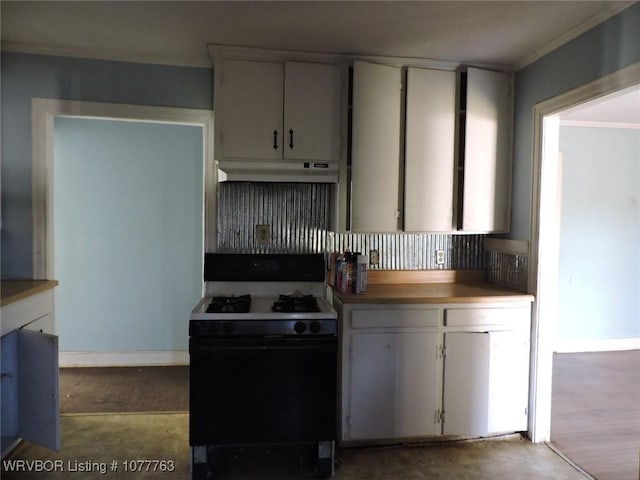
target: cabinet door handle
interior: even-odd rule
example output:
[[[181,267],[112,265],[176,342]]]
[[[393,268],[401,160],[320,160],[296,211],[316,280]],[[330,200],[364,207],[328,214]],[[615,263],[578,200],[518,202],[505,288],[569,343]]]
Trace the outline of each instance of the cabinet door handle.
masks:
[[[279,131],[275,130],[273,132],[273,149],[276,150],[278,149],[278,132]]]
[[[290,140],[289,145],[290,149],[293,149],[294,145],[293,135],[294,133],[292,129],[289,130]]]

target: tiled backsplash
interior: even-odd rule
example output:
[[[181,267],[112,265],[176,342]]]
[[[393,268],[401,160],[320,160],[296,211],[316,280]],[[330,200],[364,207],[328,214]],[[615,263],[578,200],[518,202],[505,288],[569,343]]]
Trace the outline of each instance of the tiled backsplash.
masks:
[[[484,269],[488,258],[483,251],[483,235],[423,234],[363,234],[337,233],[330,231],[330,205],[331,185],[320,184],[247,183],[226,182],[219,185],[217,243],[219,252],[274,253],[305,253],[355,250],[366,255],[372,250],[379,251],[379,264],[369,267],[373,269],[408,270],[451,269]],[[256,235],[255,225],[270,225],[270,240],[262,245]],[[439,249],[444,251],[444,264],[436,264],[436,253]]]

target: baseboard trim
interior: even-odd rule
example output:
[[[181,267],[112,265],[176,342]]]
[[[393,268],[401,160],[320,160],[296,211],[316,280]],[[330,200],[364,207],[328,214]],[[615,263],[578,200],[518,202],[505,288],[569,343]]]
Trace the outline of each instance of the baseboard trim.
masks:
[[[156,366],[189,365],[189,359],[188,351],[177,350],[175,351],[106,351],[84,352],[59,352],[59,367],[101,367],[124,366]]]
[[[608,351],[616,351],[635,350],[640,349],[640,338],[624,338],[620,339],[592,340],[562,341],[557,342],[555,353],[561,353],[595,352]]]

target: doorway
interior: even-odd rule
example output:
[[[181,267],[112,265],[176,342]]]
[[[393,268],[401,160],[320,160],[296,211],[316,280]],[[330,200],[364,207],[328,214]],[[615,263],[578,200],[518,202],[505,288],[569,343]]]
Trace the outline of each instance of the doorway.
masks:
[[[64,117],[54,119],[53,208],[54,276],[60,283],[55,292],[55,318],[63,363],[88,357],[90,352],[100,352],[103,358],[109,351],[118,363],[119,352],[186,350],[188,313],[202,295],[203,223],[202,135],[200,126]]]
[[[535,137],[534,152],[534,196],[532,218],[531,266],[529,283],[531,291],[536,294],[533,328],[532,410],[531,437],[534,441],[549,441],[551,434],[551,412],[553,356],[559,345],[558,340],[564,340],[565,349],[568,342],[557,334],[564,334],[559,328],[564,323],[559,319],[560,305],[560,291],[566,298],[568,279],[564,276],[560,278],[560,268],[562,264],[561,249],[562,176],[567,174],[562,169],[562,158],[559,154],[561,141],[560,126],[562,117],[569,118],[569,108],[579,105],[585,107],[587,101],[613,94],[617,96],[629,89],[637,89],[640,84],[640,64],[636,64],[590,84],[537,105],[534,112]],[[636,339],[631,338],[619,342],[622,348],[635,345]],[[581,345],[592,343],[588,330],[583,324],[583,329],[586,333]],[[600,349],[611,349],[611,340],[604,340],[598,344]],[[616,335],[609,332],[602,332],[603,339]],[[593,190],[592,199],[597,203],[598,190]],[[597,300],[599,290],[587,294]],[[601,220],[597,225],[601,230],[607,227]],[[588,257],[584,262],[586,266],[593,266],[594,262],[589,263]],[[638,177],[630,179],[637,187]],[[637,302],[637,292],[630,301]],[[609,217],[616,217],[621,212],[617,211]],[[589,207],[585,204],[583,211],[589,212]],[[615,283],[615,278],[609,278],[610,283]],[[598,180],[592,171],[588,173]],[[606,175],[598,179],[604,182]],[[594,211],[600,204],[591,207]],[[580,342],[574,342],[574,347]],[[566,145],[566,136],[563,141]]]
[[[160,293],[157,319],[167,317],[158,327],[156,336],[144,331],[151,317],[123,319],[117,312],[76,315],[79,322],[82,316],[105,317],[96,330],[86,333],[96,338],[86,351],[68,358],[61,354],[61,365],[148,365],[185,364],[188,357],[184,343],[187,334],[178,335],[175,330],[180,322],[174,319],[179,314],[186,324],[191,305],[180,307],[186,311],[175,312],[177,302],[165,302],[162,297],[167,289],[179,291],[184,287],[174,288],[155,277],[177,276],[182,261],[153,249],[154,245],[172,244],[174,252],[191,252],[190,269],[201,272],[202,252],[210,246],[215,228],[211,221],[215,194],[215,174],[212,157],[212,111],[39,99],[33,99],[34,267],[36,278],[56,278],[56,252],[78,261],[74,268],[89,268],[88,282],[78,285],[87,295],[71,295],[80,303],[93,303],[89,297],[106,286],[109,292],[133,281],[124,294],[137,306],[136,295],[147,293],[153,284]],[[110,129],[136,142],[135,131],[145,130],[158,140],[172,128],[186,133],[198,157],[190,168],[182,168],[179,152],[173,152],[174,164],[170,168],[142,164],[158,162],[164,152],[149,151],[136,160],[121,164],[117,175],[111,164],[121,162],[122,150],[110,160],[102,159],[105,148],[117,150],[122,140],[112,138],[94,151],[90,145],[68,165],[54,163],[56,125],[68,128],[66,142],[76,148],[80,144],[74,136],[73,123],[92,126],[98,138]],[[57,234],[67,226],[55,204],[65,203],[72,208],[74,201],[80,202],[101,197],[101,204],[87,209],[84,215],[91,228],[85,229],[78,223],[66,240],[67,245],[57,245]],[[75,198],[56,198],[54,190],[57,167],[67,168],[66,179],[90,168],[75,184]],[[131,277],[128,266],[139,257],[148,259],[138,271],[149,279],[118,278],[118,274],[109,276],[107,270],[121,264],[127,273],[119,276]],[[183,215],[196,225],[197,232],[190,232],[191,242],[179,237],[179,228],[170,225],[172,220],[184,221]],[[198,199],[194,200],[193,192],[175,192],[176,177],[185,173],[197,190]],[[120,238],[141,237],[134,240],[136,253],[120,254],[112,248]],[[111,256],[94,258],[86,240],[92,236],[103,247],[112,249]],[[145,213],[128,214],[139,203],[158,213],[155,220],[149,219]],[[187,197],[192,212],[187,215],[172,208]],[[202,293],[201,278],[193,277],[190,288],[199,299]],[[110,324],[118,324],[122,343],[115,342]],[[127,330],[139,339],[134,345],[127,337]],[[167,267],[161,276],[155,270],[157,265]],[[68,272],[70,285],[78,273]],[[110,344],[95,344],[111,337]],[[116,305],[119,298],[109,295]],[[76,220],[83,215],[80,207]],[[58,323],[61,328],[65,326],[61,318]],[[70,325],[71,332],[79,330]],[[115,208],[124,201],[128,204]],[[75,242],[77,248],[68,248]]]

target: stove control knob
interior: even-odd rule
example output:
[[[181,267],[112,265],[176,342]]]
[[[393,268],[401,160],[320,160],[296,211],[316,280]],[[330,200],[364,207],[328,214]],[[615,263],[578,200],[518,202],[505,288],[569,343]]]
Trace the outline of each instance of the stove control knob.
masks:
[[[295,323],[294,328],[295,332],[299,334],[303,334],[306,330],[307,328],[305,323],[301,321],[299,321]]]
[[[232,322],[224,322],[223,325],[223,332],[226,334],[230,334],[233,332],[234,326]]]
[[[316,321],[310,323],[310,329],[311,333],[316,334],[320,332],[321,330],[321,323]]]

